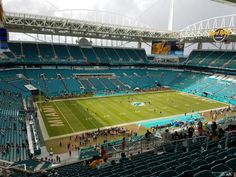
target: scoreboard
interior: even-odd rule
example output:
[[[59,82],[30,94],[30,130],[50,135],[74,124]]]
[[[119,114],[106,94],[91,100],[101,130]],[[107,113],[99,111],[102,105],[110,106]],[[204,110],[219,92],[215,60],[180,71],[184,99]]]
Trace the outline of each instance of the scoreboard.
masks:
[[[158,55],[172,55],[183,56],[184,52],[184,43],[177,41],[153,41],[152,44],[152,49],[151,54]]]

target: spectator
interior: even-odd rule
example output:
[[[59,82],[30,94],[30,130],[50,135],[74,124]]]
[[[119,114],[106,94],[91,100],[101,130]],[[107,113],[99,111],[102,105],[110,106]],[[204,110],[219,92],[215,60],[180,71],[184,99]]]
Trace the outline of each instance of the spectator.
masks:
[[[148,129],[145,135],[146,140],[149,141],[150,141],[150,139],[152,134]]]
[[[199,120],[198,125],[198,132],[200,136],[203,134],[203,125],[201,121],[202,120]]]
[[[175,131],[173,135],[173,139],[176,140],[180,139],[180,137],[177,131]]]
[[[119,162],[123,162],[128,160],[128,159],[125,154],[124,152],[121,153],[121,157],[119,161]]]
[[[214,132],[216,131],[217,127],[217,125],[215,121],[213,121],[211,125],[211,131]]]
[[[124,151],[125,149],[126,143],[126,139],[127,138],[123,137],[121,145],[121,150]]]
[[[193,137],[194,129],[192,126],[188,128],[188,138],[192,138]]]
[[[107,159],[108,158],[106,149],[102,146],[101,147],[101,155],[102,159]]]
[[[95,169],[99,164],[103,162],[103,159],[98,156],[95,156],[94,160],[88,165],[93,169]]]
[[[172,134],[170,134],[168,129],[167,128],[163,134],[162,133],[162,138],[164,142],[166,142],[170,141],[172,136],[170,135]]]

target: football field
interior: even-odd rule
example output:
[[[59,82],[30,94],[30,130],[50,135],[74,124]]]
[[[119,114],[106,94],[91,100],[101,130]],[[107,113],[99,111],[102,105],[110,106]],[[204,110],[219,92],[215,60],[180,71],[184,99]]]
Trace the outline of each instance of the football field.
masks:
[[[218,102],[208,99],[174,91],[172,92],[160,92],[129,95],[120,96],[98,97],[54,100],[48,102],[42,101],[37,103],[42,118],[49,137],[53,137],[77,132],[106,127],[119,125],[151,119],[164,117],[199,111],[207,110],[226,106],[226,104]]]

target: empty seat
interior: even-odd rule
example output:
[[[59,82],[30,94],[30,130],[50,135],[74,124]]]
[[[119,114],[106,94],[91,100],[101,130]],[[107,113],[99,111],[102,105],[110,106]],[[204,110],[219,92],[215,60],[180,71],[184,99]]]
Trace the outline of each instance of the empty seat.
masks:
[[[192,166],[184,164],[184,165],[177,166],[175,170],[178,174],[180,174],[185,171],[190,170],[194,169],[193,168]]]
[[[104,172],[99,175],[99,177],[106,177],[112,174],[112,171],[108,172]]]
[[[146,165],[142,165],[135,167],[135,169],[133,170],[138,171],[143,170],[147,168]]]
[[[227,166],[223,164],[219,164],[214,166],[211,168],[212,173],[215,173],[213,174],[217,173],[221,174],[223,172],[232,172],[232,169]]]
[[[216,155],[212,155],[205,158],[205,159],[208,163],[212,163],[216,161],[220,160]]]
[[[178,161],[173,161],[165,163],[165,166],[168,168],[172,168],[172,169],[179,165]]]
[[[169,171],[165,171],[161,173],[160,173],[159,177],[173,177],[177,175],[179,175],[173,170],[167,170]]]
[[[231,157],[232,156],[229,152],[226,151],[222,152],[221,152],[216,155],[221,159],[226,159]]]
[[[236,155],[236,147],[232,147],[227,150],[230,154],[235,155]]]
[[[151,168],[151,170],[154,174],[156,172],[158,174],[165,170],[167,168],[163,165],[157,165],[159,166],[155,166]]]
[[[132,170],[128,169],[130,170],[125,170],[121,172],[120,173],[121,177],[122,176],[130,174],[133,174],[133,170]]]
[[[113,174],[108,176],[106,177],[119,177],[119,175],[117,174]]]
[[[234,159],[231,159],[225,162],[227,166],[233,169],[236,168],[236,158],[232,158]]]
[[[153,174],[149,171],[147,170],[143,170],[141,171],[135,172],[135,177],[140,177],[148,175],[149,175]]]
[[[191,159],[187,157],[185,157],[178,159],[178,160],[180,164],[187,163],[191,162]]]
[[[207,170],[202,170],[204,171],[199,172],[194,175],[194,177],[214,177],[216,176],[212,174],[211,171]]]
[[[194,154],[193,154],[189,157],[193,160],[194,160],[200,157],[201,157],[200,153],[196,153]]]
[[[157,161],[152,162],[148,163],[148,167],[157,166],[158,165],[162,165]]]
[[[204,160],[196,160],[192,162],[191,165],[195,168],[197,168],[203,165],[209,164]]]
[[[194,169],[190,170],[187,170],[178,175],[177,177],[193,177],[193,176],[197,171]]]

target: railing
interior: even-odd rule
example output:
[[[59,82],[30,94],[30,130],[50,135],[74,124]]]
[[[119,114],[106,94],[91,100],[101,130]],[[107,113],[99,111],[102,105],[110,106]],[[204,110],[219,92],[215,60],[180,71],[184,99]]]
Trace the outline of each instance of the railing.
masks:
[[[212,141],[206,136],[201,136],[190,138],[172,141],[163,141],[158,137],[153,137],[149,139],[144,138],[144,137],[133,142],[126,142],[126,146],[125,150],[121,150],[121,145],[114,146],[113,145],[112,150],[109,154],[110,158],[114,159],[118,159],[120,158],[120,154],[121,152],[125,152],[127,156],[132,156],[138,154],[144,153],[145,152],[152,151],[156,154],[159,154],[167,152],[173,152],[175,153],[179,151],[183,151],[187,152],[191,151],[195,149],[198,150],[205,151],[208,149],[217,145],[221,148],[223,149],[227,149],[231,142],[232,143],[236,143],[236,129],[235,131],[231,131],[227,132],[226,133],[224,137],[218,141]],[[0,169],[1,169],[5,172],[4,177],[7,171],[5,170],[10,171],[14,168],[14,170],[18,170],[17,169],[16,167],[11,167],[7,166],[10,164],[4,162],[4,164],[0,164]],[[88,159],[80,160],[73,159],[74,161],[70,161],[70,162],[67,160],[62,162],[59,167],[70,164],[75,163],[82,162]],[[20,172],[26,176],[26,171],[23,170],[23,168],[19,168],[19,172]]]
[[[119,158],[121,153],[125,152],[127,156],[131,156],[149,151],[153,151],[157,154],[159,153],[170,152],[174,152],[183,151],[187,152],[193,149],[200,148],[198,149],[204,150],[208,149],[208,143],[209,141],[207,136],[198,136],[200,137],[196,137],[178,140],[170,141],[164,141],[159,137],[153,137],[149,139],[143,138],[138,140],[134,142],[126,142],[126,146],[125,150],[121,150],[121,145],[113,146],[113,151],[108,154],[113,158]]]

